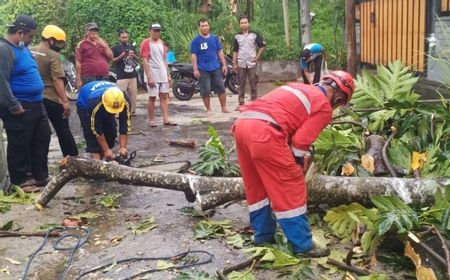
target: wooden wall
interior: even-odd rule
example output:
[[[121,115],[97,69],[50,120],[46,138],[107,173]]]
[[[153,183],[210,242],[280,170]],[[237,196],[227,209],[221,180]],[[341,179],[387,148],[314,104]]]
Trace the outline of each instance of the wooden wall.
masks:
[[[412,70],[420,71],[421,72],[425,71],[426,17],[426,0],[370,0],[366,1],[361,1],[359,6],[360,28],[360,34],[361,62],[368,64],[382,64],[387,65],[389,61],[394,61],[400,58],[404,64],[410,66]],[[450,3],[450,0],[441,0],[444,2]]]

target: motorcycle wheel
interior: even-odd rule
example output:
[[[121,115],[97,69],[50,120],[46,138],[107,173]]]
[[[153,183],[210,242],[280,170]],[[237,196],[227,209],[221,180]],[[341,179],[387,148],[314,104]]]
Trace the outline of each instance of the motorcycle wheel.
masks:
[[[176,98],[182,101],[187,101],[191,99],[194,93],[193,91],[182,90],[177,84],[178,81],[177,80],[173,80],[173,84],[172,88],[173,94]]]
[[[239,92],[238,78],[236,74],[237,73],[232,73],[230,76],[229,75],[225,81],[225,86],[234,94],[238,94]]]
[[[67,84],[65,87],[66,95],[68,99],[72,101],[76,101],[78,97],[78,90],[74,87],[70,86],[72,85]]]

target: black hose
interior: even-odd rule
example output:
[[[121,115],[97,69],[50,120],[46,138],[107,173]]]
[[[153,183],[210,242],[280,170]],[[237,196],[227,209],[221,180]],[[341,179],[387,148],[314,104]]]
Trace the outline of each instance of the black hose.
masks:
[[[65,227],[64,229],[60,229],[54,228],[48,230],[41,245],[40,245],[38,249],[33,252],[30,256],[22,276],[21,280],[26,280],[28,272],[31,266],[32,261],[39,251],[47,244],[49,236],[51,232],[56,231],[63,232],[67,230],[80,230],[84,231],[84,239],[83,235],[75,234],[65,234],[58,238],[53,244],[54,250],[61,251],[71,251],[69,256],[66,262],[65,269],[59,278],[59,280],[63,280],[66,276],[69,270],[73,260],[74,255],[77,249],[78,249],[85,244],[90,236],[91,232],[90,228],[83,228]],[[73,238],[77,240],[76,245],[72,246],[67,246],[65,247],[58,244],[66,238]]]
[[[152,260],[179,260],[191,254],[198,253],[202,253],[208,255],[208,259],[201,262],[193,262],[177,266],[170,267],[170,269],[183,269],[195,266],[206,264],[211,262],[214,257],[214,255],[206,251],[200,250],[196,250],[192,251],[188,251],[178,254],[174,256],[160,257],[134,257],[120,260],[101,265],[84,272],[75,279],[78,280],[87,275],[98,271],[111,266],[115,264],[118,264],[126,262],[130,262]],[[121,280],[130,280],[142,275],[151,273],[161,271],[161,269],[148,269],[150,270],[143,271],[123,279]]]

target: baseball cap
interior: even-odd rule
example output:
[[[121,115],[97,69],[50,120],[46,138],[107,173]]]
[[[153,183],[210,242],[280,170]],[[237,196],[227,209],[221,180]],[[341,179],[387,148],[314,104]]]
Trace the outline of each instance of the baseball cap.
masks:
[[[152,30],[161,30],[161,25],[158,23],[152,23],[151,25],[150,23],[149,29]]]
[[[85,31],[87,31],[94,30],[99,31],[99,29],[98,25],[94,22],[89,22],[91,23],[87,23],[85,26]]]
[[[31,29],[35,29],[37,28],[37,24],[35,20],[30,15],[22,14],[16,17],[15,21],[7,25],[9,27],[25,27]]]

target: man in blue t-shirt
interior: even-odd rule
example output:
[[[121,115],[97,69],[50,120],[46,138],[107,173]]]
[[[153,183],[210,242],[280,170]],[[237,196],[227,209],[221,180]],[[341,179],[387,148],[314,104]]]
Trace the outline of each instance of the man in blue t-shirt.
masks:
[[[39,191],[39,187],[45,186],[49,180],[47,159],[51,133],[46,112],[43,103],[44,85],[39,73],[38,67],[27,46],[31,43],[36,33],[37,25],[34,19],[28,15],[19,15],[8,27],[6,38],[0,39],[0,117],[4,124],[8,139],[7,154],[8,167],[11,183],[20,187],[27,192]],[[27,173],[31,171],[33,179],[27,177]]]
[[[304,84],[315,84],[320,81],[321,69],[322,63],[324,59],[325,53],[323,46],[317,43],[312,43],[305,46],[302,51],[300,57],[300,68]],[[314,64],[314,77],[311,82],[310,73],[308,69],[310,64]]]
[[[210,96],[212,90],[218,96],[223,114],[231,112],[227,108],[225,90],[223,76],[227,74],[227,66],[224,55],[222,46],[217,36],[210,34],[210,28],[209,21],[203,18],[198,21],[198,25],[200,34],[191,42],[191,59],[195,78],[199,79],[200,93],[208,114],[212,113],[210,102]]]
[[[131,110],[129,98],[113,83],[105,81],[93,81],[82,86],[76,104],[79,117],[86,143],[86,151],[91,153],[92,158],[100,160],[112,160],[116,157],[111,150],[114,146],[117,135],[115,116],[117,113],[119,117],[119,146],[120,144],[119,153],[122,157],[127,157],[127,152],[128,134],[131,129]]]

